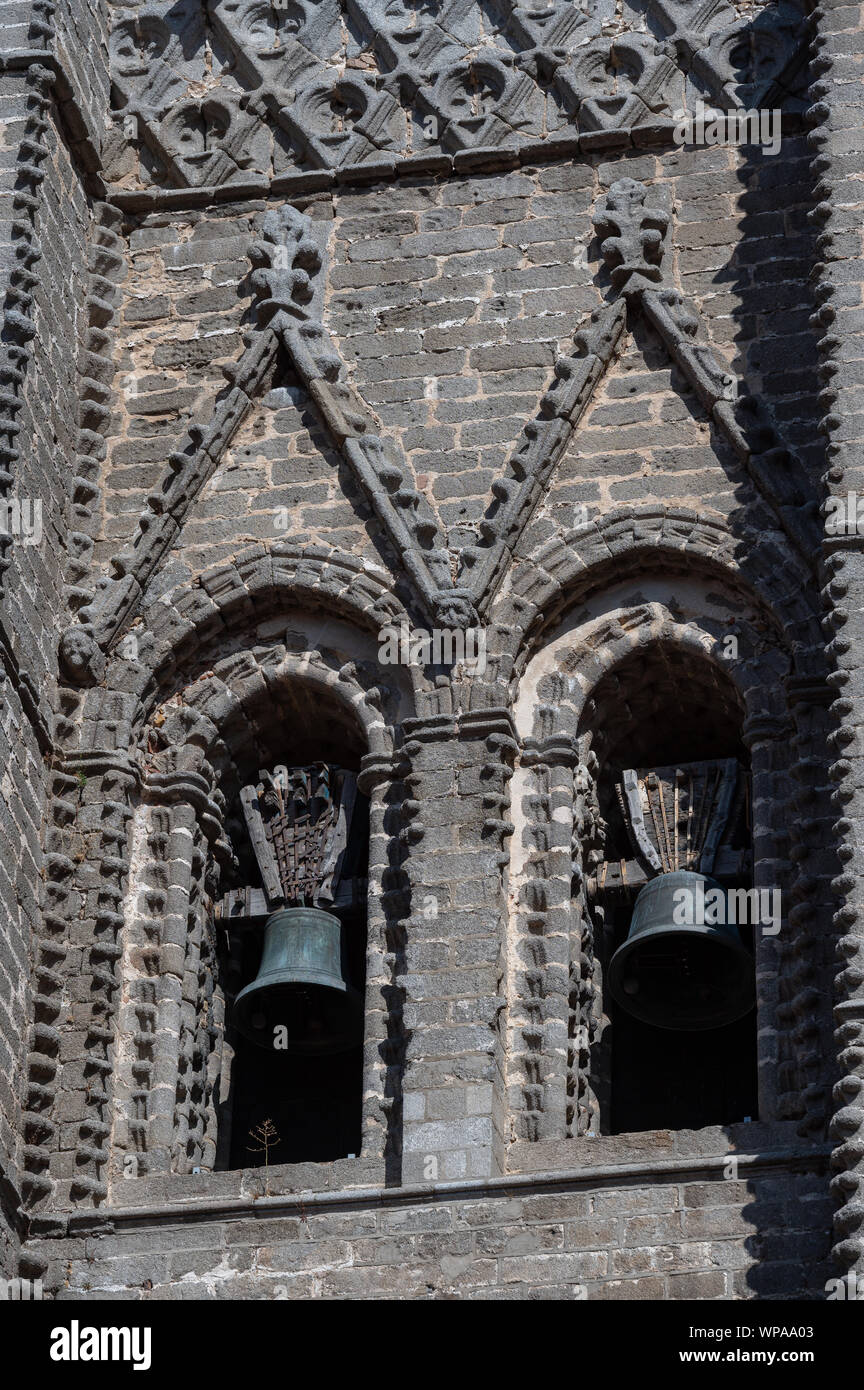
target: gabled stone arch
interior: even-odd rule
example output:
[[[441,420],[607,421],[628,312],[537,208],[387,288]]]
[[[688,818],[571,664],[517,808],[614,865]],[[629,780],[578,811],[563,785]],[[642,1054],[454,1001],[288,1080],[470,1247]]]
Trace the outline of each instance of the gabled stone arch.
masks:
[[[395,730],[400,692],[376,679],[378,672],[371,661],[351,660],[341,663],[313,650],[291,651],[277,638],[256,641],[255,646],[224,657],[153,708],[137,739],[147,763],[147,782],[156,785],[160,779],[191,772],[237,790],[250,769],[278,755],[274,748],[267,749],[260,719],[261,705],[278,702],[289,690],[309,692],[314,699],[343,711],[345,740],[364,748],[360,769],[373,771],[391,765],[396,755]],[[407,679],[400,682],[408,713],[413,713]]]
[[[773,633],[777,646],[790,654],[795,698],[820,704],[827,698],[826,671],[817,597],[803,582],[798,560],[770,535],[745,551],[721,518],[679,507],[624,507],[563,534],[559,533],[535,551],[518,552],[507,578],[489,608],[485,626],[485,671],[466,678],[456,674],[448,690],[423,690],[422,699],[430,710],[506,707],[514,701],[518,682],[535,649],[569,610],[620,579],[655,574],[716,580],[736,593],[741,604],[754,606],[765,629]]]
[[[368,985],[386,992],[386,1008],[377,999],[371,1024],[378,1046],[368,1064],[366,1120],[382,1153],[398,1120],[399,1039],[389,1039],[397,994],[383,957],[391,958],[401,901],[398,889],[402,851],[394,827],[403,793],[393,727],[416,711],[415,673],[393,668],[392,679],[382,680],[376,657],[378,628],[403,614],[383,572],[326,547],[303,548],[285,543],[258,547],[154,599],[112,660],[99,687],[69,692],[57,729],[66,744],[55,773],[44,931],[36,952],[40,1023],[34,1031],[29,1077],[34,1142],[29,1149],[28,1200],[97,1203],[106,1198],[110,1153],[130,1153],[114,1144],[114,1064],[130,890],[127,882],[133,857],[155,866],[154,882],[140,885],[154,919],[171,907],[176,938],[165,943],[176,988],[187,943],[199,938],[204,891],[229,853],[222,829],[224,804],[217,777],[232,762],[223,731],[242,715],[243,705],[287,680],[301,681],[345,705],[365,741],[360,783],[372,802],[371,940],[377,942]],[[141,1017],[125,1034],[139,1037],[162,1025],[161,1005],[144,999]],[[153,1116],[161,1172],[170,1167],[170,1114]],[[139,977],[162,980],[162,956],[137,943]],[[310,609],[321,615],[323,640],[298,641],[299,618]],[[168,848],[181,841],[189,852],[171,857],[169,878],[161,868]],[[64,1126],[53,1119],[57,1095],[63,1091]],[[142,807],[157,816],[149,830],[141,821]],[[345,635],[354,635],[353,649],[338,650]],[[200,1136],[205,1164],[212,1136]],[[171,1107],[167,1089],[159,1102]]]
[[[364,1076],[364,1157],[379,1164],[382,1180],[388,1152],[398,1148],[400,1069],[398,994],[392,973],[392,938],[399,933],[398,912],[387,898],[386,875],[397,872],[401,853],[394,832],[402,791],[391,725],[383,712],[389,695],[376,683],[372,662],[335,663],[314,650],[290,653],[277,638],[268,644],[258,624],[258,640],[243,652],[228,655],[152,709],[140,742],[144,771],[141,800],[133,812],[131,862],[123,912],[121,972],[127,1004],[119,1015],[109,1148],[109,1180],[119,1177],[131,1160],[141,1175],[213,1168],[216,1151],[217,1104],[213,1086],[230,1071],[230,1056],[223,1051],[224,992],[214,970],[215,948],[207,914],[206,897],[219,891],[220,867],[232,861],[224,811],[238,798],[242,784],[291,752],[277,731],[267,746],[268,727],[278,718],[280,698],[311,690],[321,723],[338,707],[345,713],[345,737],[356,744],[360,788],[371,798]],[[140,962],[150,948],[159,956],[158,980],[150,978]],[[204,996],[187,998],[190,979],[204,980]],[[165,864],[164,844],[173,837],[180,847]],[[146,1093],[147,1114],[142,1121],[134,1113]],[[185,1027],[173,1024],[179,1008]]]
[[[407,621],[407,613],[393,592],[391,577],[382,569],[326,545],[300,546],[287,541],[250,547],[231,560],[153,596],[130,632],[117,644],[97,688],[68,687],[58,731],[62,742],[65,729],[79,747],[93,741],[96,727],[108,720],[117,723],[118,747],[145,721],[154,705],[169,695],[177,682],[205,669],[218,648],[241,648],[253,626],[295,608],[320,616],[322,633],[332,618],[350,625],[371,638],[386,624]],[[421,681],[416,667],[409,674],[419,689]]]
[[[533,554],[517,552],[509,580],[491,607],[488,640],[493,669],[502,681],[518,678],[538,644],[567,610],[619,577],[661,572],[717,577],[761,608],[766,623],[776,632],[779,643],[793,653],[796,673],[812,682],[820,679],[824,666],[818,596],[804,588],[799,565],[769,536],[746,552],[721,519],[682,508],[654,507],[623,508],[555,537]]]
[[[663,569],[640,576],[645,593],[638,601],[627,603],[628,577],[591,591],[577,610],[571,608],[546,635],[546,640],[536,644],[521,674],[520,693],[514,705],[515,724],[526,740],[539,742],[551,734],[549,707],[538,687],[533,721],[528,715],[533,672],[557,643],[573,655],[566,663],[568,690],[559,707],[561,716],[555,732],[576,740],[582,735],[584,718],[599,686],[636,653],[665,647],[717,667],[719,682],[727,681],[735,688],[746,717],[763,722],[769,718],[781,727],[789,720],[782,683],[793,667],[791,656],[778,642],[762,647],[758,628],[742,609],[727,608],[736,623],[737,646],[727,658],[722,655],[723,640],[728,631],[723,619],[724,605],[722,589],[710,590],[710,579],[698,573],[689,576],[688,596],[704,598],[704,610],[685,613],[680,577]],[[736,599],[733,586],[724,586],[731,605]]]
[[[231,562],[207,570],[190,585],[171,590],[147,606],[142,615],[141,632],[153,644],[148,663],[155,674],[188,662],[189,640],[196,640],[203,647],[221,639],[229,641],[253,620],[260,620],[291,607],[306,608],[325,617],[338,616],[365,633],[377,633],[382,625],[406,618],[405,611],[393,592],[391,577],[383,570],[324,545],[302,547],[286,542],[246,549]]]
[[[760,1033],[763,1104],[773,1118],[796,1118],[803,1132],[821,1129],[827,1088],[817,1084],[828,1025],[820,1001],[829,954],[817,905],[829,892],[823,849],[829,835],[828,777],[821,751],[826,717],[820,684],[801,679],[796,624],[779,620],[742,580],[723,545],[703,546],[697,563],[658,538],[652,546],[632,543],[620,552],[640,565],[617,576],[611,546],[591,571],[559,544],[549,547],[543,571],[531,575],[530,603],[537,625],[518,649],[512,631],[514,716],[523,754],[512,786],[511,897],[517,909],[509,925],[507,1055],[502,1062],[510,1123],[501,1126],[528,1142],[586,1133],[591,1121],[584,1094],[585,1038],[592,1004],[591,965],[593,946],[583,887],[588,868],[581,846],[590,847],[597,827],[596,758],[585,725],[598,689],[638,655],[664,648],[691,656],[707,673],[713,666],[743,715],[742,735],[753,760],[754,803],[761,818],[756,828],[757,886],[782,886],[786,921],[779,942],[763,938],[759,944],[760,997],[770,1023]],[[724,606],[738,628],[739,646],[723,659]],[[778,592],[792,612],[811,617],[800,597],[785,594],[781,580]],[[573,660],[553,660],[556,645]],[[628,595],[638,576],[643,592]],[[778,1034],[785,1034],[785,1051],[777,1046]]]

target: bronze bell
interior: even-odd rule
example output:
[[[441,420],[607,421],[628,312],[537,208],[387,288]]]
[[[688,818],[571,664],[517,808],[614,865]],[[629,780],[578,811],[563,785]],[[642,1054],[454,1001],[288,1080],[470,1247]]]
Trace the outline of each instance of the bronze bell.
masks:
[[[755,1003],[755,975],[753,958],[744,946],[734,923],[699,921],[698,901],[716,889],[728,901],[717,881],[689,870],[662,874],[648,882],[638,894],[627,939],[614,953],[609,968],[609,988],[617,1003],[630,1015],[656,1027],[677,1030],[704,1030],[732,1023],[750,1011]],[[697,904],[696,914],[682,914],[679,904],[688,900],[674,896],[682,888],[692,895],[688,901]]]
[[[265,1048],[280,1046],[276,1039],[281,1035],[286,1052],[322,1055],[346,1050],[360,1043],[363,1006],[360,994],[348,981],[344,964],[343,927],[338,918],[318,908],[294,907],[275,912],[267,919],[261,963],[256,979],[239,992],[234,1003],[233,1021],[244,1037]],[[282,1027],[288,1034],[276,1035]]]

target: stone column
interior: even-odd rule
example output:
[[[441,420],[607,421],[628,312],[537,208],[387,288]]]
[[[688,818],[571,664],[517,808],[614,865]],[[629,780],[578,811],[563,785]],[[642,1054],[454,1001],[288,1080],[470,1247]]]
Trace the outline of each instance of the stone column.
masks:
[[[388,1179],[399,1174],[401,1152],[402,1090],[404,1059],[403,990],[398,976],[404,971],[404,920],[407,910],[399,866],[402,856],[397,827],[403,794],[400,759],[384,752],[364,755],[357,788],[369,798],[369,841],[362,1123],[362,1157],[384,1159]]]
[[[112,1179],[212,1168],[215,1157],[215,1116],[213,1052],[220,1048],[225,1010],[215,970],[215,951],[206,944],[212,929],[202,890],[211,841],[217,836],[221,821],[206,778],[197,772],[153,774],[144,788],[145,803],[136,813],[132,838],[121,973],[122,998],[115,1054],[114,1123],[112,1138]]]
[[[754,924],[753,944],[755,960],[757,1004],[757,1087],[759,1120],[779,1118],[783,1109],[780,1097],[787,1092],[787,1103],[796,1103],[796,1062],[792,1032],[791,983],[785,984],[786,1004],[781,1003],[781,980],[790,959],[788,886],[790,877],[788,805],[789,801],[788,756],[789,726],[776,716],[756,714],[745,721],[741,738],[750,755],[753,869],[752,882],[755,890],[781,890],[782,916],[779,933],[767,934],[759,923]]]
[[[60,1122],[51,1152],[49,1169],[59,1202],[100,1200],[107,1194],[106,1173],[110,1129],[113,1056],[119,988],[116,966],[121,953],[123,883],[128,868],[127,827],[139,774],[129,754],[120,748],[102,748],[67,755],[63,768],[79,784],[76,818],[61,835],[67,852],[51,854],[49,872],[55,883],[68,883],[61,896],[68,932],[63,966],[62,1013],[55,1036],[35,1030],[34,1052],[58,1058],[54,1079],[57,1084],[55,1107]],[[38,1071],[38,1056],[31,1060],[31,1075]],[[58,909],[61,905],[60,893],[50,900]],[[107,726],[98,733],[111,734]]]
[[[792,1041],[797,1062],[798,1130],[803,1136],[823,1137],[830,1106],[830,1092],[837,1075],[832,1053],[830,998],[834,969],[834,934],[831,929],[832,883],[838,868],[829,768],[828,736],[833,723],[829,708],[831,693],[823,674],[820,680],[802,674],[787,680],[787,693],[795,730],[792,741],[791,777],[790,856],[793,865],[788,908],[789,978],[791,987]]]
[[[571,939],[572,915],[574,768],[579,759],[573,741],[567,735],[554,735],[538,741],[527,739],[514,787],[514,819],[519,827],[519,873],[514,887],[517,897],[508,948],[508,1010],[510,1029],[508,1104],[515,1139],[532,1141],[566,1137],[570,1040],[572,950]]]
[[[827,626],[835,633],[827,651],[836,668],[833,681],[839,695],[831,709],[840,726],[832,737],[837,757],[830,773],[836,784],[837,833],[843,867],[831,885],[841,904],[835,918],[840,966],[835,981],[836,1040],[841,1076],[834,1093],[834,1190],[840,1205],[835,1222],[839,1266],[864,1276],[864,732],[864,710],[860,688],[864,627],[864,538],[859,520],[864,489],[864,408],[861,397],[861,364],[864,357],[864,152],[860,135],[864,114],[864,7],[824,0],[812,13],[817,29],[809,116],[817,203],[811,215],[821,231],[816,243],[820,259],[814,267],[815,293],[820,306],[812,322],[825,332],[820,341],[823,418],[828,468],[823,481],[832,503],[834,523],[824,542]]]
[[[488,1176],[493,1170],[493,1099],[494,1061],[501,996],[501,948],[506,911],[503,871],[508,859],[504,841],[514,828],[505,818],[516,743],[509,715],[502,709],[487,709],[454,716],[444,714],[407,721],[404,752],[411,766],[405,778],[410,797],[403,805],[410,851],[404,865],[410,897],[403,984],[405,993],[406,1067],[404,1084],[403,1177],[404,1183]]]

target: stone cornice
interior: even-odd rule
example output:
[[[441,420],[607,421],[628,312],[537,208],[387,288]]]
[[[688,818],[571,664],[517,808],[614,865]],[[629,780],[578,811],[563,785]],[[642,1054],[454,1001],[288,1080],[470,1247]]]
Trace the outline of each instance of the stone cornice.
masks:
[[[423,154],[393,157],[331,169],[302,170],[273,177],[259,175],[229,184],[179,188],[128,189],[109,185],[104,197],[125,213],[143,215],[151,212],[192,210],[215,204],[246,202],[253,199],[288,199],[348,187],[422,177],[447,179],[464,177],[468,173],[484,174],[570,161],[587,160],[599,153],[606,159],[632,149],[678,150],[674,137],[676,122],[659,120],[650,126],[632,129],[624,127],[529,142],[517,148],[503,147],[465,150],[452,154]],[[783,112],[781,126],[783,136],[799,133],[804,126],[799,112]]]

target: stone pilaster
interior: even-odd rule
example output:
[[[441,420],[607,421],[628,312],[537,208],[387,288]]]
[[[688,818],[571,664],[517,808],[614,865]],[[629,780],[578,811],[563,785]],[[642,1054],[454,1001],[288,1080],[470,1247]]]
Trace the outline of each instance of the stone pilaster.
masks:
[[[864,380],[864,232],[864,145],[860,136],[864,117],[864,8],[825,0],[813,13],[817,26],[810,120],[817,205],[810,216],[823,229],[817,241],[816,296],[821,305],[813,320],[821,330],[822,427],[828,441],[825,491],[851,524],[834,530],[824,540],[826,626],[834,635],[827,648],[836,668],[832,680],[839,696],[831,707],[840,727],[830,737],[837,755],[832,771],[842,869],[831,884],[842,903],[835,917],[840,968],[835,980],[836,1035],[841,1077],[835,1088],[831,1133],[836,1142],[833,1187],[841,1206],[835,1219],[836,1255],[842,1267],[864,1272],[864,946],[864,710],[856,678],[864,642],[864,538],[858,534],[857,498],[864,495],[864,410],[861,387]]]
[[[519,892],[508,961],[511,976],[507,997],[511,1000],[508,1105],[515,1126],[514,1138],[531,1140],[563,1138],[567,1132],[571,975],[573,964],[571,907],[573,864],[574,767],[579,759],[571,738],[554,735],[539,742],[527,741],[514,787],[514,817],[521,828],[520,869],[514,888]]]
[[[506,908],[504,877],[505,841],[513,827],[505,817],[509,801],[508,788],[516,746],[509,718],[502,710],[485,710],[460,716],[440,715],[408,722],[404,751],[411,768],[405,779],[410,795],[403,807],[412,852],[406,862],[411,908],[406,941],[405,1005],[406,1049],[403,1182],[486,1176],[493,1170],[493,1086],[498,1017],[502,1005],[500,955]]]
[[[153,777],[145,788],[145,803],[136,812],[131,839],[129,884],[125,900],[126,924],[121,965],[122,997],[116,1047],[112,1176],[122,1178],[212,1168],[216,1150],[213,1051],[220,1051],[224,1024],[224,1000],[216,978],[212,921],[202,894],[209,846],[203,827],[216,831],[220,814],[204,776],[190,771]]]

